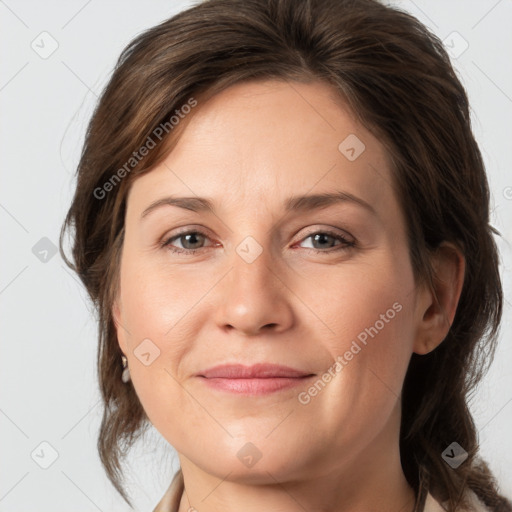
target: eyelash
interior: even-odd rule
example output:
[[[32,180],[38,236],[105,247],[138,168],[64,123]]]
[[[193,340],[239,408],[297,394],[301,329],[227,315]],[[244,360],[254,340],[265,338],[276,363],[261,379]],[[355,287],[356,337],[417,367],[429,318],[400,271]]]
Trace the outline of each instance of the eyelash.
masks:
[[[340,245],[326,250],[311,248],[306,248],[317,253],[327,253],[336,252],[342,250],[346,250],[355,247],[356,243],[348,240],[337,232],[326,230],[321,230],[310,233],[299,242],[301,242],[315,235],[322,234],[331,236],[342,243]],[[183,232],[166,239],[160,244],[161,248],[166,248],[174,253],[185,253],[191,255],[206,247],[204,247],[193,249],[184,249],[173,247],[170,243],[184,236],[192,234],[198,234],[208,239],[208,235],[200,230],[192,230]]]

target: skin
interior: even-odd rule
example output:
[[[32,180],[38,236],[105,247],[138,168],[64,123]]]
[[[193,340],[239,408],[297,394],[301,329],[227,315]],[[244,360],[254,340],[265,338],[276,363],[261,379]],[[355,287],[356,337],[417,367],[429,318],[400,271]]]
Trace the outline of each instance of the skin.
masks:
[[[435,260],[439,278],[433,291],[415,283],[405,233],[406,225],[394,189],[388,158],[380,141],[359,123],[328,84],[263,81],[234,85],[196,107],[176,147],[163,162],[133,183],[128,195],[120,273],[120,291],[113,307],[120,347],[128,359],[132,382],[150,421],[178,453],[186,487],[178,510],[219,511],[412,511],[415,495],[404,476],[399,457],[400,394],[411,353],[429,353],[444,339],[452,322],[462,284],[465,261],[454,247],[445,243]],[[300,368],[321,378],[364,329],[374,325],[396,303],[403,306],[365,346],[305,405],[297,397],[313,383],[261,396],[236,395],[210,388],[195,374],[216,364],[270,362]],[[286,212],[283,205],[289,196],[345,191],[369,203],[374,213],[350,200],[319,209]],[[141,219],[142,212],[154,201],[170,195],[207,197],[214,203],[215,213],[197,212],[170,205],[157,208]],[[337,148],[349,134],[355,134],[365,145],[365,150],[351,162]],[[262,253],[249,264],[236,249],[249,235]],[[250,441],[262,457],[251,468],[243,464],[236,454]],[[147,338],[160,354],[146,365],[136,355],[138,346]],[[196,253],[176,253],[158,243],[171,239],[172,246],[184,250],[198,248]],[[204,232],[206,237],[177,237],[178,230]],[[334,231],[334,235],[319,240],[310,235]],[[334,237],[338,234],[355,243],[352,248]]]

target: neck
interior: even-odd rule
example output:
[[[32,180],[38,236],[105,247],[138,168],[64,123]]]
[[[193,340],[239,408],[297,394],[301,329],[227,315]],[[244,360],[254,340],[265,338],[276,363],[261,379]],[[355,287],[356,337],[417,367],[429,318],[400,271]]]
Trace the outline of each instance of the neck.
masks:
[[[233,512],[241,510],[252,512],[263,510],[278,510],[282,512],[301,512],[305,510],[317,512],[367,512],[372,509],[381,512],[412,512],[415,504],[415,493],[406,480],[400,463],[398,434],[400,417],[399,407],[396,408],[385,428],[363,451],[356,454],[349,460],[344,460],[342,453],[337,459],[337,464],[327,471],[317,472],[299,480],[278,482],[269,475],[268,483],[257,485],[251,485],[213,476],[203,471],[188,459],[180,455],[185,489],[180,501],[179,512]]]

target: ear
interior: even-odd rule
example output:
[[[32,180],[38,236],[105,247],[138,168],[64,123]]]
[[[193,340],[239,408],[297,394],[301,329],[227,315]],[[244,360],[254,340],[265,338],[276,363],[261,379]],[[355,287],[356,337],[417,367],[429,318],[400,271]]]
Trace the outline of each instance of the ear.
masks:
[[[126,336],[127,332],[125,328],[123,327],[124,321],[122,313],[122,310],[120,306],[120,302],[118,298],[116,298],[112,306],[112,316],[115,326],[117,334],[117,339],[120,347],[123,354],[127,354],[128,349]]]
[[[463,285],[465,272],[465,259],[460,249],[450,242],[442,242],[433,257],[432,263],[434,271],[433,280],[433,291],[425,284],[419,292],[417,297],[415,315],[418,320],[417,334],[414,344],[413,352],[423,355],[432,351],[445,339],[453,322]]]

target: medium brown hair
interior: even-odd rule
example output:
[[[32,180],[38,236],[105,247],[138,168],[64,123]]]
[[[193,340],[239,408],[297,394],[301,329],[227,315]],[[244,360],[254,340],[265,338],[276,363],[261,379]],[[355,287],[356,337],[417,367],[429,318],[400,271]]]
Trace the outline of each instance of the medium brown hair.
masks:
[[[379,136],[393,164],[393,179],[407,223],[411,262],[416,280],[432,284],[434,275],[430,257],[443,240],[455,243],[466,259],[465,279],[455,318],[444,341],[426,356],[413,353],[403,386],[400,449],[404,475],[416,492],[427,487],[439,501],[448,501],[449,511],[457,510],[468,487],[493,511],[512,511],[512,504],[501,496],[487,465],[478,457],[477,433],[467,402],[493,359],[502,312],[502,292],[494,234],[499,234],[489,223],[489,190],[482,157],[471,130],[468,100],[440,40],[411,15],[371,0],[207,0],[192,7],[138,36],[123,51],[89,124],[78,169],[76,191],[61,232],[60,251],[67,264],[78,273],[99,313],[98,373],[104,408],[98,443],[99,454],[109,479],[127,502],[132,505],[122,485],[122,463],[127,451],[150,423],[131,383],[122,383],[121,353],[112,316],[112,304],[117,292],[127,193],[134,180],[162,160],[172,148],[193,112],[173,129],[168,119],[193,98],[200,103],[231,85],[249,80],[322,81],[333,86],[365,126]],[[455,440],[468,452],[468,459],[455,470],[448,466],[440,455]],[[73,226],[72,264],[63,254],[63,236]],[[130,160],[150,137],[157,144],[139,161]],[[155,127],[166,126],[165,135],[156,141]]]

